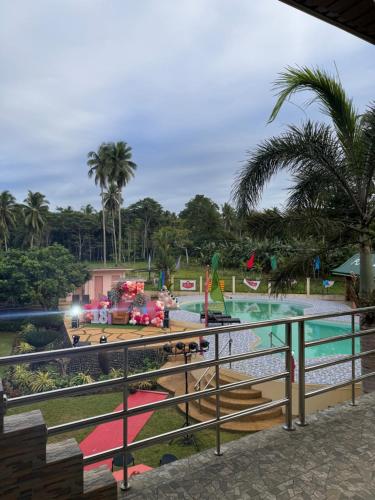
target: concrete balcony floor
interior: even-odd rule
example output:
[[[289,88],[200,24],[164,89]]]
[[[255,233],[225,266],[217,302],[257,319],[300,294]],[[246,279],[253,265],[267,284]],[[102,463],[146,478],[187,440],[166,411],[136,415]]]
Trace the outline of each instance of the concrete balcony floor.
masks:
[[[375,393],[360,397],[358,406],[340,405],[307,418],[308,426],[288,432],[279,427],[253,434],[222,446],[223,456],[217,458],[212,449],[151,471],[131,479],[131,488],[127,493],[119,492],[119,498],[156,500],[173,499],[214,499],[269,500],[304,499],[375,499]]]

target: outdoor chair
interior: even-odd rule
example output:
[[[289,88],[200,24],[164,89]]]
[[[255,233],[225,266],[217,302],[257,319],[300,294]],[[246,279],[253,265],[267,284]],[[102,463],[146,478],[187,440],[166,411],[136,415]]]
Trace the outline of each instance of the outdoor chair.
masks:
[[[164,454],[161,458],[159,462],[160,465],[164,465],[175,461],[177,460],[177,457],[171,454]]]
[[[112,469],[111,467],[112,472],[114,471],[114,467],[123,467],[124,461],[124,455],[122,454],[116,454],[112,460]],[[134,467],[135,462],[134,458],[132,454],[128,453],[127,456],[127,466],[133,465]]]

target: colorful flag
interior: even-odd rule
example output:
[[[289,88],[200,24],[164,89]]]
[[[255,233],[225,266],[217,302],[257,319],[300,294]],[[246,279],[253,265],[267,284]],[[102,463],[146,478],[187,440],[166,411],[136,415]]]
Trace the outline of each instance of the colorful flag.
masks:
[[[321,261],[319,256],[318,256],[314,258],[314,269],[315,271],[319,271],[321,267]]]
[[[260,285],[261,282],[257,280],[252,280],[245,278],[244,279],[244,284],[246,285],[250,288],[254,290],[257,290]]]
[[[178,270],[180,269],[181,257],[182,256],[179,256],[176,262],[175,269]]]
[[[213,301],[220,304],[225,312],[225,303],[222,288],[220,285],[220,281],[219,277],[218,270],[220,255],[219,253],[215,253],[212,258],[211,265],[211,273],[212,271],[211,280],[211,285],[210,296]]]
[[[250,257],[248,261],[247,262],[247,269],[249,270],[253,267],[255,259],[255,251]]]
[[[277,268],[277,260],[276,256],[272,255],[274,256],[271,256],[270,261],[271,268],[274,272]]]
[[[333,281],[327,280],[323,280],[323,286],[324,288],[328,288],[333,286],[335,282]]]

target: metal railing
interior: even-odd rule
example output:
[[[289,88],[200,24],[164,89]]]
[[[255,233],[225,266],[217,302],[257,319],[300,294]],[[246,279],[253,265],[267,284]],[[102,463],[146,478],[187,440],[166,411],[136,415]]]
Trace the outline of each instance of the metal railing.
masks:
[[[271,331],[268,335],[269,335],[270,341],[270,347],[273,347],[273,340],[274,336],[281,344],[284,344],[284,340],[280,339],[280,337],[275,333]]]
[[[132,451],[194,432],[213,427],[216,429],[216,454],[221,455],[220,425],[247,416],[252,416],[270,409],[285,407],[285,430],[294,430],[292,418],[292,381],[291,377],[292,359],[292,326],[295,322],[299,327],[299,423],[305,426],[305,399],[351,384],[353,393],[352,400],[355,404],[355,383],[375,374],[375,372],[357,377],[355,373],[355,360],[371,354],[375,354],[375,350],[356,354],[354,342],[356,337],[375,333],[375,328],[355,333],[355,314],[375,311],[375,306],[342,312],[310,315],[236,325],[218,326],[183,332],[163,334],[123,341],[44,352],[32,353],[1,357],[0,366],[49,361],[60,357],[66,358],[93,353],[122,350],[124,358],[124,375],[118,378],[6,399],[6,406],[10,408],[60,397],[82,394],[88,394],[106,388],[122,388],[123,396],[123,410],[107,413],[49,427],[47,433],[51,436],[123,418],[123,445],[109,450],[84,457],[84,464],[90,464],[113,457],[119,453],[123,454],[123,490],[128,489],[127,455]],[[216,410],[214,418],[160,434],[128,443],[127,438],[128,418],[135,415],[163,408],[210,396],[216,396]],[[130,374],[128,370],[128,356],[131,349],[164,344],[203,336],[215,338],[215,358],[139,373]],[[215,367],[215,386],[207,389],[168,398],[164,400],[128,408],[128,384],[147,379],[176,374],[182,374],[210,367]],[[227,356],[220,357],[220,335],[227,333],[274,326],[285,325],[285,345],[256,351],[247,351]],[[224,415],[220,412],[220,395],[225,392],[252,386],[276,380],[284,380],[284,398]],[[285,367],[283,371],[266,376],[242,380],[221,385],[220,380],[220,365],[257,358],[279,353],[285,353]],[[307,372],[352,360],[352,377],[347,381],[307,393],[305,393],[305,377]],[[305,322],[349,315],[352,319],[352,333],[315,341],[305,342]],[[311,346],[348,339],[352,338],[352,355],[311,366],[305,366],[305,349]]]
[[[216,428],[216,454],[221,455],[220,425],[242,417],[255,415],[264,411],[285,406],[285,428],[292,431],[292,399],[290,365],[291,367],[291,325],[287,322],[286,329],[287,346],[256,351],[248,351],[233,355],[220,357],[220,334],[256,328],[262,324],[233,325],[214,327],[176,333],[172,333],[123,341],[44,352],[32,353],[1,357],[0,366],[49,361],[60,357],[65,358],[106,351],[123,350],[124,356],[124,373],[122,377],[44,392],[8,398],[5,407],[10,408],[60,397],[87,394],[106,388],[122,387],[123,397],[123,410],[99,415],[48,427],[47,434],[51,436],[123,418],[123,445],[109,450],[84,457],[84,464],[91,464],[123,453],[124,474],[123,489],[128,489],[127,457],[131,451],[153,445],[160,442],[212,427]],[[130,443],[127,442],[128,417],[210,396],[216,396],[216,409],[215,418]],[[133,374],[128,374],[128,357],[130,349],[179,341],[189,338],[196,338],[203,336],[215,338],[215,358]],[[128,385],[146,379],[188,372],[208,367],[215,367],[215,386],[211,388],[168,398],[164,400],[128,408]],[[280,379],[285,379],[285,397],[278,400],[224,415],[220,411],[220,395],[225,392]],[[285,370],[268,376],[242,380],[223,385],[220,384],[219,372],[220,366],[231,362],[257,358],[282,352],[285,353]],[[280,320],[272,323],[283,324],[286,320]]]
[[[232,349],[233,339],[229,338],[226,343],[222,346],[219,352],[219,356],[225,351],[228,346],[228,354],[230,357],[232,353]],[[195,390],[201,390],[201,383],[204,378],[208,372],[212,369],[212,367],[208,367],[204,371],[195,384],[194,387]],[[215,373],[213,373],[211,378],[206,383],[203,389],[205,389],[208,387],[215,376]]]

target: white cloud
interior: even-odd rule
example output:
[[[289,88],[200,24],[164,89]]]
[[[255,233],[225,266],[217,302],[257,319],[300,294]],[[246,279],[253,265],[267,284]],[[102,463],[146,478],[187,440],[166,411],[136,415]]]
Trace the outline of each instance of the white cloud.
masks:
[[[54,205],[70,204],[77,207],[87,202],[98,204],[96,190],[86,176],[86,153],[104,141],[124,139],[133,146],[135,159],[139,165],[137,176],[127,189],[126,200],[131,203],[140,197],[153,196],[170,209],[180,210],[190,196],[202,191],[221,203],[228,199],[234,174],[245,156],[245,151],[272,133],[277,133],[285,122],[303,117],[299,109],[292,106],[285,107],[276,125],[264,127],[273,103],[271,83],[282,68],[289,64],[322,65],[334,69],[333,60],[337,62],[343,82],[362,106],[372,98],[374,71],[367,64],[372,47],[348,34],[310,17],[275,0],[252,2],[245,0],[144,0],[140,3],[129,0],[33,0],[4,0],[0,22],[0,138],[1,189],[9,189],[21,200],[27,189],[43,191]],[[283,178],[268,188],[262,205],[273,205],[283,200],[287,181]]]

